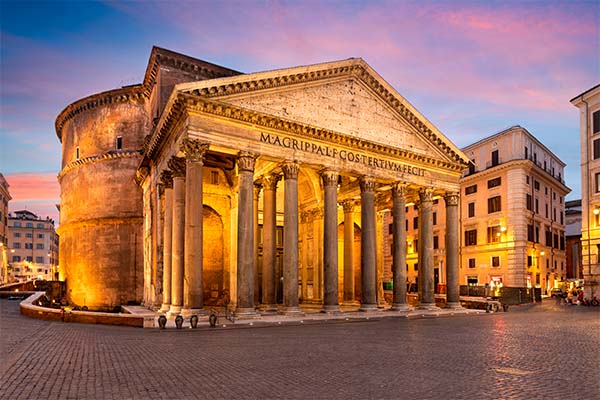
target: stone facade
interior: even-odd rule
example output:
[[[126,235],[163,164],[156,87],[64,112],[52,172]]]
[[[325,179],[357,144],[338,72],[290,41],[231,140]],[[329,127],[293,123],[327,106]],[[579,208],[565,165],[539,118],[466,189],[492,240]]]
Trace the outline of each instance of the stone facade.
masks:
[[[580,143],[582,206],[581,240],[583,277],[585,282],[584,290],[586,299],[593,296],[600,297],[600,84],[571,99],[572,104],[580,110]]]
[[[8,235],[8,203],[12,198],[9,191],[9,184],[0,172],[0,284],[9,283],[8,270],[9,264]]]
[[[57,131],[63,142],[62,201],[61,232],[68,250],[61,250],[61,264],[67,264],[67,284],[71,302],[95,308],[136,301],[172,314],[189,314],[211,305],[231,305],[239,315],[255,315],[257,308],[265,312],[299,313],[300,302],[322,304],[325,312],[337,312],[340,303],[360,303],[364,310],[375,308],[383,302],[382,215],[395,202],[419,201],[423,215],[422,254],[432,253],[433,233],[431,206],[433,198],[459,194],[459,178],[469,159],[360,58],[246,75],[155,47],[142,85],[115,91],[129,100],[98,101],[102,94],[67,107],[57,120]],[[433,254],[424,264],[425,275],[431,283],[422,294],[422,307],[433,307]],[[119,157],[109,146],[120,133],[131,157]],[[114,121],[126,121],[129,129],[104,129]],[[88,163],[72,159],[73,149],[79,147],[80,157],[93,157]],[[113,241],[110,251],[92,247],[98,241]],[[451,212],[448,223],[458,231],[458,213]],[[451,258],[458,254],[458,240],[453,241]],[[398,310],[406,305],[397,292]],[[458,262],[448,274],[458,276]],[[403,225],[399,227],[398,238],[406,235]],[[403,190],[391,196],[398,184]]]

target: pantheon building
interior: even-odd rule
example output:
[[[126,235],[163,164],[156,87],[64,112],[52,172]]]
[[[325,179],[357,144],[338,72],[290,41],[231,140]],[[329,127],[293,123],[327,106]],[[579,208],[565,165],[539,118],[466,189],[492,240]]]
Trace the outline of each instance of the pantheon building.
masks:
[[[246,74],[157,47],[152,50],[143,83],[92,95],[68,105],[56,119],[56,131],[62,145],[60,244],[60,266],[71,304],[92,309],[109,309],[125,304],[140,304],[170,314],[193,314],[212,307],[229,306],[239,316],[257,316],[263,313],[299,314],[303,304],[334,313],[344,304],[358,305],[362,311],[380,308],[384,301],[380,231],[384,229],[380,214],[391,211],[393,242],[393,310],[406,310],[406,206],[418,207],[419,307],[434,308],[432,202],[445,203],[446,227],[445,239],[447,307],[458,307],[459,229],[459,177],[470,161],[465,155],[361,58]]]

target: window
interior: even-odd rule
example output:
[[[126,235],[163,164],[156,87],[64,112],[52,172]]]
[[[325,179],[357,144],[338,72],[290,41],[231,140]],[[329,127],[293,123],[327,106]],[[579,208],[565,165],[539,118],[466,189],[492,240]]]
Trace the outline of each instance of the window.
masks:
[[[20,262],[21,260],[21,256],[16,255],[12,257],[12,261],[15,262]]]
[[[476,276],[467,276],[467,284],[470,285],[478,285],[478,277]]]
[[[44,257],[42,256],[37,256],[36,259],[36,263],[44,263]],[[41,268],[40,271],[37,272],[41,272]]]
[[[433,221],[433,225],[437,225],[437,212],[433,212],[432,217]]]
[[[500,267],[500,257],[498,256],[492,256],[491,259],[491,263],[492,267]]]
[[[408,232],[409,226],[408,220],[405,220],[405,223],[406,227],[405,227]]]
[[[535,198],[535,213],[538,213],[539,215],[539,203],[538,198]]]
[[[528,257],[527,255],[527,266],[529,267],[533,266],[533,258],[530,254]]]
[[[18,249],[22,248],[21,247],[21,243],[20,242],[17,242],[13,243],[13,248]]]
[[[78,145],[76,148],[76,160],[79,160],[80,156],[80,153]]]
[[[472,185],[465,188],[465,194],[467,195],[472,194],[477,192],[477,185],[475,184],[476,185]]]
[[[413,253],[418,253],[419,249],[418,244],[418,239],[415,239],[413,245]]]
[[[557,249],[559,248],[559,238],[558,234],[553,234],[553,247]]]
[[[534,181],[534,186],[535,190],[539,191],[540,189],[540,185],[539,181],[535,180]]]
[[[593,142],[593,158],[594,160],[600,158],[600,139],[595,139]]]
[[[477,245],[477,231],[478,230],[474,229],[473,230],[469,230],[465,231],[465,244],[466,246]]]
[[[529,158],[528,157],[528,149],[526,146],[524,149],[525,159]]]
[[[418,263],[415,263],[414,266],[414,271],[418,271]]]
[[[116,150],[122,150],[122,136],[117,136],[116,141]]]
[[[494,196],[496,197],[489,198],[488,201],[488,214],[501,211],[501,196]]]
[[[528,176],[526,176],[526,184],[529,185],[530,185],[530,177]]]
[[[413,229],[418,229],[418,217],[414,217],[413,220]]]
[[[536,285],[539,285],[540,283],[540,273],[537,273],[536,276]]]
[[[26,261],[33,262],[33,256],[27,256],[26,259]]]
[[[546,202],[545,207],[545,217],[548,218],[548,205]]]
[[[592,114],[593,118],[593,123],[592,125],[593,131],[592,131],[595,135],[595,133],[600,132],[600,110],[596,111]]]
[[[491,154],[491,161],[492,159],[491,165],[494,166],[498,165],[499,163],[499,155],[498,150],[493,150]]]
[[[26,234],[26,238],[33,238],[33,233],[31,232],[27,232]]]
[[[548,187],[545,187],[545,194],[547,197],[548,193]]]
[[[526,206],[527,210],[532,211],[533,211],[533,199],[531,195],[529,194],[527,194],[526,197]]]
[[[44,238],[44,234],[42,233],[38,233],[37,236],[38,239],[42,239]]]
[[[470,269],[476,268],[476,262],[475,258],[472,258],[468,259],[468,268],[472,268]]]
[[[22,222],[16,221],[14,223],[14,227],[20,227],[22,226],[21,223]]]
[[[545,245],[549,247],[552,247],[552,232],[547,230],[545,233]]]
[[[393,225],[391,222],[388,226],[388,234],[391,234],[389,235],[393,234]]]
[[[474,174],[476,172],[475,169],[475,160],[471,160],[471,163],[469,163],[468,175]]]
[[[36,249],[44,249],[44,244],[42,243],[36,243]]]
[[[438,249],[439,247],[439,240],[438,236],[434,236],[433,239],[433,247],[434,249]]]
[[[492,226],[487,228],[488,243],[496,243],[500,242],[501,236],[501,227],[499,226]]]
[[[596,193],[600,193],[600,173],[596,173],[595,176],[595,189]]]
[[[535,226],[535,242],[538,243],[539,243],[539,226]]]
[[[496,187],[501,185],[501,177],[498,177],[487,181],[488,189]]]
[[[21,233],[19,232],[14,232],[14,237],[20,238],[21,237]]]
[[[33,249],[33,243],[25,243],[25,249]]]
[[[219,172],[217,171],[211,171],[210,175],[211,179],[211,184],[218,185],[219,183]]]
[[[531,242],[535,241],[534,240],[534,226],[532,225],[527,225],[527,240]]]
[[[33,223],[29,222],[27,224],[26,222],[26,227],[29,228],[33,228]]]
[[[474,217],[475,215],[475,203],[473,202],[469,203],[468,204],[468,217]]]
[[[37,226],[37,228],[42,229],[44,229],[44,224],[42,223],[38,223]]]

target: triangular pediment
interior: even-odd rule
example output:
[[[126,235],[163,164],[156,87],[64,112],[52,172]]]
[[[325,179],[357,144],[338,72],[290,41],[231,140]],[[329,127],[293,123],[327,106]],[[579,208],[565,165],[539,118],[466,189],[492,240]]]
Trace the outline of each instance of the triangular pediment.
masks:
[[[211,98],[223,103],[311,126],[318,127],[352,137],[453,163],[468,163],[467,157],[448,139],[361,59],[350,59],[343,61],[250,74],[178,85],[175,89],[182,93]]]

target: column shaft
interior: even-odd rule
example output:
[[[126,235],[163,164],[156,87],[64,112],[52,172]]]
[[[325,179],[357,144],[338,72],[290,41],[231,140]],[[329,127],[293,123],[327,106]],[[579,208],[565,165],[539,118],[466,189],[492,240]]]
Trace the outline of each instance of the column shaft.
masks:
[[[284,243],[283,266],[283,291],[284,313],[299,313],[298,286],[298,198],[298,178],[299,166],[297,163],[287,162],[282,165],[284,176]]]
[[[263,309],[266,311],[272,311],[276,310],[275,270],[276,262],[276,197],[277,185],[280,178],[278,175],[270,175],[263,178],[263,199],[264,203],[263,210],[263,246],[262,269],[262,287],[263,285],[262,299]]]
[[[165,186],[164,195],[164,222],[163,227],[164,231],[163,240],[163,300],[161,308],[161,312],[165,312],[169,311],[171,303],[172,269],[172,236],[173,230],[172,226],[173,210],[173,183],[170,171],[164,171],[161,176],[162,181]]]
[[[323,171],[322,176],[324,187],[324,236],[323,240],[324,246],[324,312],[334,312],[339,311],[338,286],[338,251],[337,206],[337,195],[338,173],[334,171]]]
[[[362,291],[361,311],[377,310],[377,302],[376,295],[377,291],[376,284],[377,275],[376,242],[376,230],[375,209],[374,190],[375,182],[372,177],[361,177],[360,181],[361,193],[361,223],[362,227],[361,236],[361,269]]]
[[[419,281],[420,303],[420,308],[435,308],[434,290],[433,249],[433,223],[432,202],[433,192],[429,189],[424,189],[419,192],[420,199],[419,214]]]
[[[241,152],[238,157],[239,184],[238,205],[238,239],[237,247],[238,251],[237,260],[237,303],[236,314],[241,315],[249,315],[255,313],[254,297],[254,270],[255,266],[254,243],[253,190],[253,177],[255,160],[255,156],[249,153]]]
[[[262,184],[256,182],[254,183],[253,200],[253,216],[254,220],[253,224],[254,228],[254,260],[255,264],[254,273],[254,305],[258,304],[262,300],[259,298],[260,288],[258,255],[259,257],[259,201],[260,193],[262,189]],[[264,220],[263,222],[263,230],[264,228]],[[263,212],[264,215],[264,209]]]
[[[458,213],[459,196],[456,192],[445,196],[446,210],[446,239],[445,243],[446,249],[446,290],[447,300],[446,307],[451,308],[460,308],[459,289],[459,221]]]
[[[353,219],[354,201],[350,200],[343,203],[344,211],[344,302],[349,303],[353,303],[355,300],[355,288],[354,265],[354,259],[353,255],[354,251],[354,223]]]
[[[191,313],[191,309],[199,309],[203,307],[203,181],[203,156],[209,145],[196,140],[184,139],[181,150],[186,154],[185,208],[184,285],[184,302],[183,306],[187,313]]]
[[[403,311],[408,309],[406,302],[406,257],[406,243],[407,237],[405,221],[406,217],[405,204],[405,186],[401,184],[395,184],[392,189],[393,205],[393,268],[393,301],[392,310]]]
[[[183,304],[183,285],[184,263],[184,243],[185,221],[185,161],[180,158],[173,157],[169,162],[169,166],[173,172],[173,188],[172,249],[172,288],[170,314],[178,314],[181,312]]]

